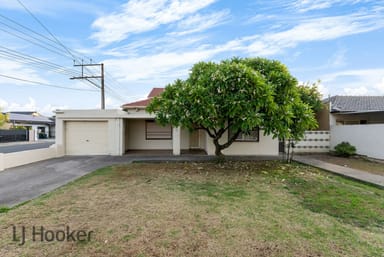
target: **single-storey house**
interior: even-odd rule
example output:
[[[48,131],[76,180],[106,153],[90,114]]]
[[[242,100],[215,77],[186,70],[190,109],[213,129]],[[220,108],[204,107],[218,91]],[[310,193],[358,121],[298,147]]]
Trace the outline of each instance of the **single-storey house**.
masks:
[[[10,112],[6,113],[8,117],[8,124],[6,125],[8,128],[17,127],[24,127],[28,130],[34,131],[34,140],[41,138],[49,138],[54,137],[55,125],[55,120],[48,117],[42,115],[37,112],[18,112]]]
[[[192,150],[196,149],[204,151],[207,155],[214,155],[215,148],[211,138],[207,135],[205,131],[200,130],[190,131],[184,128],[168,126],[163,127],[156,123],[154,115],[145,111],[146,107],[153,97],[158,96],[165,89],[161,88],[154,88],[144,100],[129,103],[122,105],[122,109],[108,110],[56,110],[56,144],[60,153],[66,155],[121,155],[135,151],[158,150],[169,150],[175,155],[179,155],[185,150]],[[257,129],[250,135],[240,135],[236,141],[228,148],[222,152],[227,155],[278,155],[278,140],[264,135],[262,130]]]
[[[321,130],[330,130],[330,149],[343,141],[347,141],[356,147],[358,154],[365,155],[375,158],[384,159],[384,138],[382,135],[384,131],[384,96],[334,96],[324,100],[325,108],[318,115],[319,126]]]

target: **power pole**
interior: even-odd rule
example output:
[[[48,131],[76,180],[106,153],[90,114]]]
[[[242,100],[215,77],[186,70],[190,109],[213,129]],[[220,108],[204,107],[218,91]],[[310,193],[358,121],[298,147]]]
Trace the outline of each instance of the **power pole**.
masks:
[[[85,64],[81,63],[83,64],[77,64],[79,65],[74,64],[75,67],[81,67],[81,76],[77,77],[73,77],[69,79],[84,79],[90,82],[95,85],[92,81],[89,80],[91,79],[99,79],[101,80],[101,84],[100,86],[96,85],[98,87],[101,89],[101,109],[105,109],[105,96],[104,77],[104,65],[103,63],[99,64]],[[101,75],[99,76],[94,76],[84,75],[84,67],[88,67],[89,66],[100,66],[100,71]]]

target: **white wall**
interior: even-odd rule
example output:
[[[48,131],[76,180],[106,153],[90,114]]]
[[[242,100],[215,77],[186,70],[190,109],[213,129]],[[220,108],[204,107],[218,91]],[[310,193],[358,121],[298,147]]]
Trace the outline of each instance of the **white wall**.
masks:
[[[172,140],[146,140],[146,136],[145,134],[146,130],[145,125],[145,119],[131,119],[126,122],[126,127],[125,140],[126,144],[125,149],[128,150],[146,150],[150,149],[155,150],[172,150]]]
[[[5,153],[0,153],[0,171],[10,168],[27,164],[52,158],[59,157],[55,145],[53,145],[48,148],[31,150],[4,154]]]
[[[89,121],[108,121],[108,153],[112,155],[121,155],[125,152],[125,148],[123,143],[125,134],[124,127],[124,123],[122,117],[126,116],[126,113],[118,110],[64,110],[56,113],[56,138],[55,138],[57,149],[59,155],[65,155],[66,151],[65,140],[66,133],[65,128],[65,122],[70,121],[86,122]]]
[[[358,154],[365,155],[371,157],[380,159],[384,159],[384,138],[383,134],[384,130],[384,124],[372,124],[368,125],[349,125],[331,126],[331,148],[332,150],[335,146],[343,141],[349,142],[352,145],[356,147]]]
[[[261,129],[259,132],[259,142],[235,142],[228,148],[223,150],[222,153],[225,155],[265,155],[265,156],[269,155],[276,156],[279,154],[278,149],[278,139],[273,139],[272,136],[264,136],[263,132]],[[208,155],[215,155],[215,147],[212,138],[206,135],[206,142],[205,149]],[[227,133],[225,133],[219,143],[224,143],[227,139]]]

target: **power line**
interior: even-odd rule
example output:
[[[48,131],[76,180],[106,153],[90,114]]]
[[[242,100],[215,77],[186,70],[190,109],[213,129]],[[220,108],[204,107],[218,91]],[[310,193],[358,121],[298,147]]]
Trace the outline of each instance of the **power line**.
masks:
[[[41,82],[24,79],[15,77],[2,74],[0,74],[0,77],[2,77],[10,79],[17,80],[22,82],[36,84],[44,86],[58,88],[70,90],[83,91],[87,91],[96,92],[96,90],[87,89],[73,88],[62,86],[55,85]]]
[[[72,57],[74,62],[82,63],[81,59],[73,54],[74,51],[69,48],[62,43],[22,2],[21,0],[17,0],[18,2],[25,10],[52,38],[52,39],[21,24],[5,16],[0,14],[0,17],[22,28],[22,30],[8,24],[0,21],[0,23],[18,33],[3,29],[0,29],[12,35],[27,41],[29,42],[61,56],[68,58]],[[17,58],[19,63],[27,63],[39,68],[49,68],[49,69],[62,74],[76,77],[79,73],[68,69],[66,67],[31,56],[25,55],[27,58],[25,59],[18,53],[7,51],[6,52],[2,51],[1,56],[9,58],[13,57]],[[120,100],[127,101],[113,89],[106,85],[105,88],[111,96]],[[107,83],[118,88],[119,83],[108,73],[108,77],[106,77]],[[94,86],[100,89],[100,86],[91,79],[93,78],[86,78],[86,80]],[[55,44],[61,47],[54,46],[50,43],[44,42],[46,40]],[[94,76],[92,71],[85,67],[88,72]],[[24,30],[34,34],[33,35],[27,34]],[[33,40],[29,40],[28,38],[32,38]]]
[[[3,28],[1,30],[7,33],[24,40],[32,43],[50,51],[52,51],[67,58],[72,59],[72,58],[62,53],[62,49],[56,46],[49,42],[44,42],[47,40],[51,41],[46,37],[30,29],[28,30],[31,32],[37,35],[46,39],[45,41],[38,37],[31,34],[28,34],[24,31],[14,26],[8,24],[4,22],[0,21],[0,25],[1,24],[10,29],[17,32],[18,33],[12,32]],[[0,17],[6,17],[4,16],[0,14]],[[32,40],[33,42],[30,41]]]
[[[75,70],[72,70],[60,65],[53,63],[49,61],[45,60],[22,53],[8,48],[0,45],[0,55],[13,61],[14,61],[25,64],[29,64],[35,67],[40,68],[49,69],[62,74],[67,75],[75,75],[79,73]]]
[[[34,20],[40,24],[51,36],[54,40],[68,52],[74,59],[76,58],[69,50],[65,45],[61,43],[61,41],[57,39],[43,23],[20,1],[22,0],[17,0],[20,5],[32,16]]]

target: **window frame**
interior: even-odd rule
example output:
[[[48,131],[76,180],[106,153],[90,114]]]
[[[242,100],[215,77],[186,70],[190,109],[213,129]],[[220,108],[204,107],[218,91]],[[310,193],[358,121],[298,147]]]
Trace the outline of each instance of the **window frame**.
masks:
[[[169,125],[165,126],[166,127],[169,126],[170,128],[170,130],[169,137],[160,138],[158,137],[148,137],[148,123],[153,123],[160,127],[164,128],[164,127],[157,123],[156,120],[145,120],[145,140],[173,140],[173,131],[172,126]]]
[[[233,141],[236,142],[260,142],[260,129],[261,128],[257,127],[253,129],[249,132],[256,132],[257,136],[257,139],[244,138],[244,136],[246,136],[247,135],[243,133],[245,132],[240,132],[239,136]],[[233,132],[232,133],[230,129],[228,129],[228,140],[230,139]],[[242,138],[239,138],[240,137]]]

